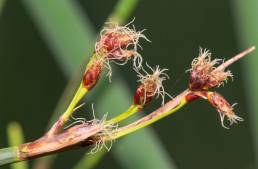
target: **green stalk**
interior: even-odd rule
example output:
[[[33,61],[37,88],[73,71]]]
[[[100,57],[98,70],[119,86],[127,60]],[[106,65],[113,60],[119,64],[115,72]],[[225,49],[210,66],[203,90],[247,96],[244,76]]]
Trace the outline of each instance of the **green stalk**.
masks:
[[[9,123],[7,128],[8,140],[10,146],[17,146],[23,143],[24,143],[24,136],[22,128],[20,124],[16,122],[13,122]],[[24,161],[23,162],[15,163],[11,165],[11,168],[14,169],[28,169],[29,167],[28,162]]]
[[[21,161],[18,157],[17,151],[18,153],[18,147],[8,147],[10,148],[6,148],[0,149],[0,166],[7,164],[16,162]]]
[[[6,0],[0,0],[0,15],[3,11],[4,5]]]
[[[186,99],[183,98],[177,106],[166,112],[162,112],[162,114],[161,115],[157,115],[155,116],[153,112],[151,115],[148,115],[141,119],[129,125],[124,127],[115,133],[114,134],[113,139],[117,139],[121,137],[137,131],[156,122],[161,119],[179,110],[180,109],[188,103],[186,100]],[[158,112],[157,114],[159,114]],[[148,120],[145,120],[146,119]]]
[[[139,105],[134,105],[134,104],[130,106],[127,111],[124,112],[107,121],[106,124],[110,124],[114,123],[112,124],[118,123],[128,118],[136,113],[140,110],[141,106]]]

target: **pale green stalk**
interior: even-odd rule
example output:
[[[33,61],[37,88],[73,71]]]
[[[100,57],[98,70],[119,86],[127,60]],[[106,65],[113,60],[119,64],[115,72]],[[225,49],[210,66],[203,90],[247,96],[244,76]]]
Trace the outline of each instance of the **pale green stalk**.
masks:
[[[18,147],[10,147],[6,148],[0,149],[0,166],[11,163],[20,161],[19,157],[18,159],[18,153],[17,155],[18,149]]]
[[[4,5],[6,0],[0,0],[0,15],[3,11]]]
[[[14,147],[12,146],[17,146],[25,142],[24,137],[24,136],[22,128],[20,124],[16,122],[12,122],[8,124],[7,129],[8,138],[9,146]],[[27,161],[24,161],[22,162],[11,164],[11,169],[29,169],[29,166]]]

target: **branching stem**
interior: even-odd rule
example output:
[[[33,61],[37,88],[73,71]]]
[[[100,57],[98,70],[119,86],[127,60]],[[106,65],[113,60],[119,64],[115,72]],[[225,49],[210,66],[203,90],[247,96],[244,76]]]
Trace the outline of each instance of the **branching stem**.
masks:
[[[70,116],[71,116],[79,101],[85,96],[88,91],[83,85],[83,83],[81,83],[73,98],[71,102],[66,110],[58,120],[52,127],[49,131],[48,130],[47,136],[50,136],[58,133],[64,125],[68,120]]]
[[[175,112],[181,108],[187,103],[188,103],[186,99],[184,98],[191,92],[188,90],[186,90],[173,99],[165,104],[165,105],[159,108],[155,111],[148,115],[142,118],[137,121],[119,129],[114,133],[112,138],[115,139],[119,138],[126,135],[136,131],[151,124]]]
[[[245,56],[246,56],[250,53],[255,50],[255,46],[253,46],[245,50],[231,58],[226,61],[216,68],[216,70],[223,70],[229,66]]]

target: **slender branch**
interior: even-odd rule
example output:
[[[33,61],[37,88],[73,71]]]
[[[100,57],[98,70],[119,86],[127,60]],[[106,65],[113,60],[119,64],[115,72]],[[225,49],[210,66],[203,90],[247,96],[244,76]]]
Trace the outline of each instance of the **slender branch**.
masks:
[[[117,123],[122,121],[126,119],[139,111],[141,107],[140,105],[136,105],[134,104],[130,106],[127,111],[126,111],[111,119],[106,122],[106,124],[108,124]]]
[[[116,139],[128,134],[129,134],[140,129],[153,123],[173,113],[178,110],[182,107],[187,103],[186,96],[192,92],[188,90],[188,89],[183,92],[170,101],[168,102],[163,106],[159,108],[150,114],[140,119],[135,122],[128,125],[119,129],[114,133],[113,133],[112,137],[107,137],[107,140],[112,139]]]
[[[216,70],[223,70],[229,66],[242,58],[246,56],[250,53],[255,50],[255,48],[257,47],[253,46],[249,48],[240,53],[229,59],[225,62],[221,64],[221,65],[216,68]]]
[[[63,126],[67,121],[74,111],[75,108],[78,103],[85,95],[88,91],[83,85],[82,83],[81,83],[73,98],[71,102],[66,110],[58,120],[58,121],[54,123],[54,124],[51,128],[47,133],[46,135],[49,136],[56,134],[60,131]]]
[[[20,159],[18,157],[18,147],[15,146],[13,147],[4,148],[0,149],[0,166],[11,163],[14,163],[20,161]]]

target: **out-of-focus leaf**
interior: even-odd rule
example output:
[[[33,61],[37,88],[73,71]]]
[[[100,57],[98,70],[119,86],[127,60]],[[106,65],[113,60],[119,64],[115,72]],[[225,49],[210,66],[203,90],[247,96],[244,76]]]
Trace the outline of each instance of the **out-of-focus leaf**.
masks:
[[[78,67],[86,57],[90,57],[89,52],[94,48],[94,38],[92,35],[93,31],[85,18],[81,14],[81,10],[71,1],[63,0],[65,1],[54,1],[48,0],[44,1],[24,0],[24,4],[25,4],[47,43],[49,44],[56,57],[58,62],[69,78],[75,71],[79,69]],[[157,168],[156,164],[160,164],[164,169],[169,168],[173,168],[173,166],[166,156],[168,156],[158,141],[158,139],[150,128],[148,128],[143,131],[129,137],[131,141],[128,141],[126,137],[123,142],[121,139],[117,149],[113,150],[117,159],[125,164],[124,166],[128,168]],[[123,111],[129,106],[128,102],[130,102],[132,97],[129,90],[124,85],[120,79],[112,83],[109,88],[105,88],[108,97],[104,100],[123,100],[120,98],[125,98],[124,103],[119,103],[121,109],[113,106],[109,111],[116,112]],[[101,101],[97,106],[106,110],[108,110],[109,107],[105,101]],[[117,8],[118,14],[124,17],[128,16],[130,11],[129,8],[127,14]],[[122,5],[126,6],[128,2],[136,5],[136,1],[129,2],[122,0]],[[146,152],[145,156],[137,152],[141,146],[142,152]],[[110,16],[121,23],[121,19],[117,18],[113,15]],[[127,165],[131,161],[136,161],[138,162]],[[117,95],[116,98],[112,91],[116,91]],[[150,140],[149,144],[146,144],[146,140]],[[141,163],[138,163],[139,159],[141,159]],[[59,103],[64,106],[68,104],[65,104]],[[65,98],[66,101],[71,99]],[[124,149],[118,148],[123,147]],[[123,95],[123,97],[119,96]]]
[[[7,129],[8,139],[9,145],[10,147],[19,145],[23,143],[24,143],[24,136],[22,128],[20,124],[16,122],[12,122],[8,124]],[[28,162],[26,161],[22,161],[24,162],[15,163],[10,165],[12,169],[29,169]]]
[[[6,0],[0,0],[0,14],[1,14],[3,10],[4,4]]]
[[[240,0],[236,0],[232,2],[235,12],[235,19],[237,27],[239,38],[240,47],[244,48],[255,45],[258,48],[258,24],[257,20],[258,12],[257,8],[258,6],[258,0],[250,0],[244,1]],[[249,103],[249,107],[251,107],[250,112],[250,118],[253,135],[255,151],[255,164],[257,169],[258,165],[258,106],[257,102],[258,98],[258,76],[256,75],[258,71],[258,60],[257,51],[256,51],[246,58],[244,62],[244,74],[246,85],[245,89],[247,90],[247,102]]]
[[[113,11],[109,17],[108,20],[122,24],[129,18],[133,11],[136,7],[139,1],[140,0],[119,0]]]
[[[94,41],[94,32],[89,21],[87,17],[81,15],[81,11],[77,5],[75,1],[64,0],[60,1],[46,0],[41,1],[29,0],[24,0],[25,7],[27,8],[33,18],[33,20],[36,24],[42,35],[42,36],[54,53],[58,62],[61,66],[62,70],[69,76],[73,75],[75,70],[78,70],[78,68],[84,60],[86,55],[88,57],[93,48]]]
[[[100,158],[101,159],[103,155],[104,157],[105,151],[104,149],[103,149],[98,152],[94,154],[89,155],[89,154],[84,156],[73,168],[74,169],[93,169],[98,163]]]

